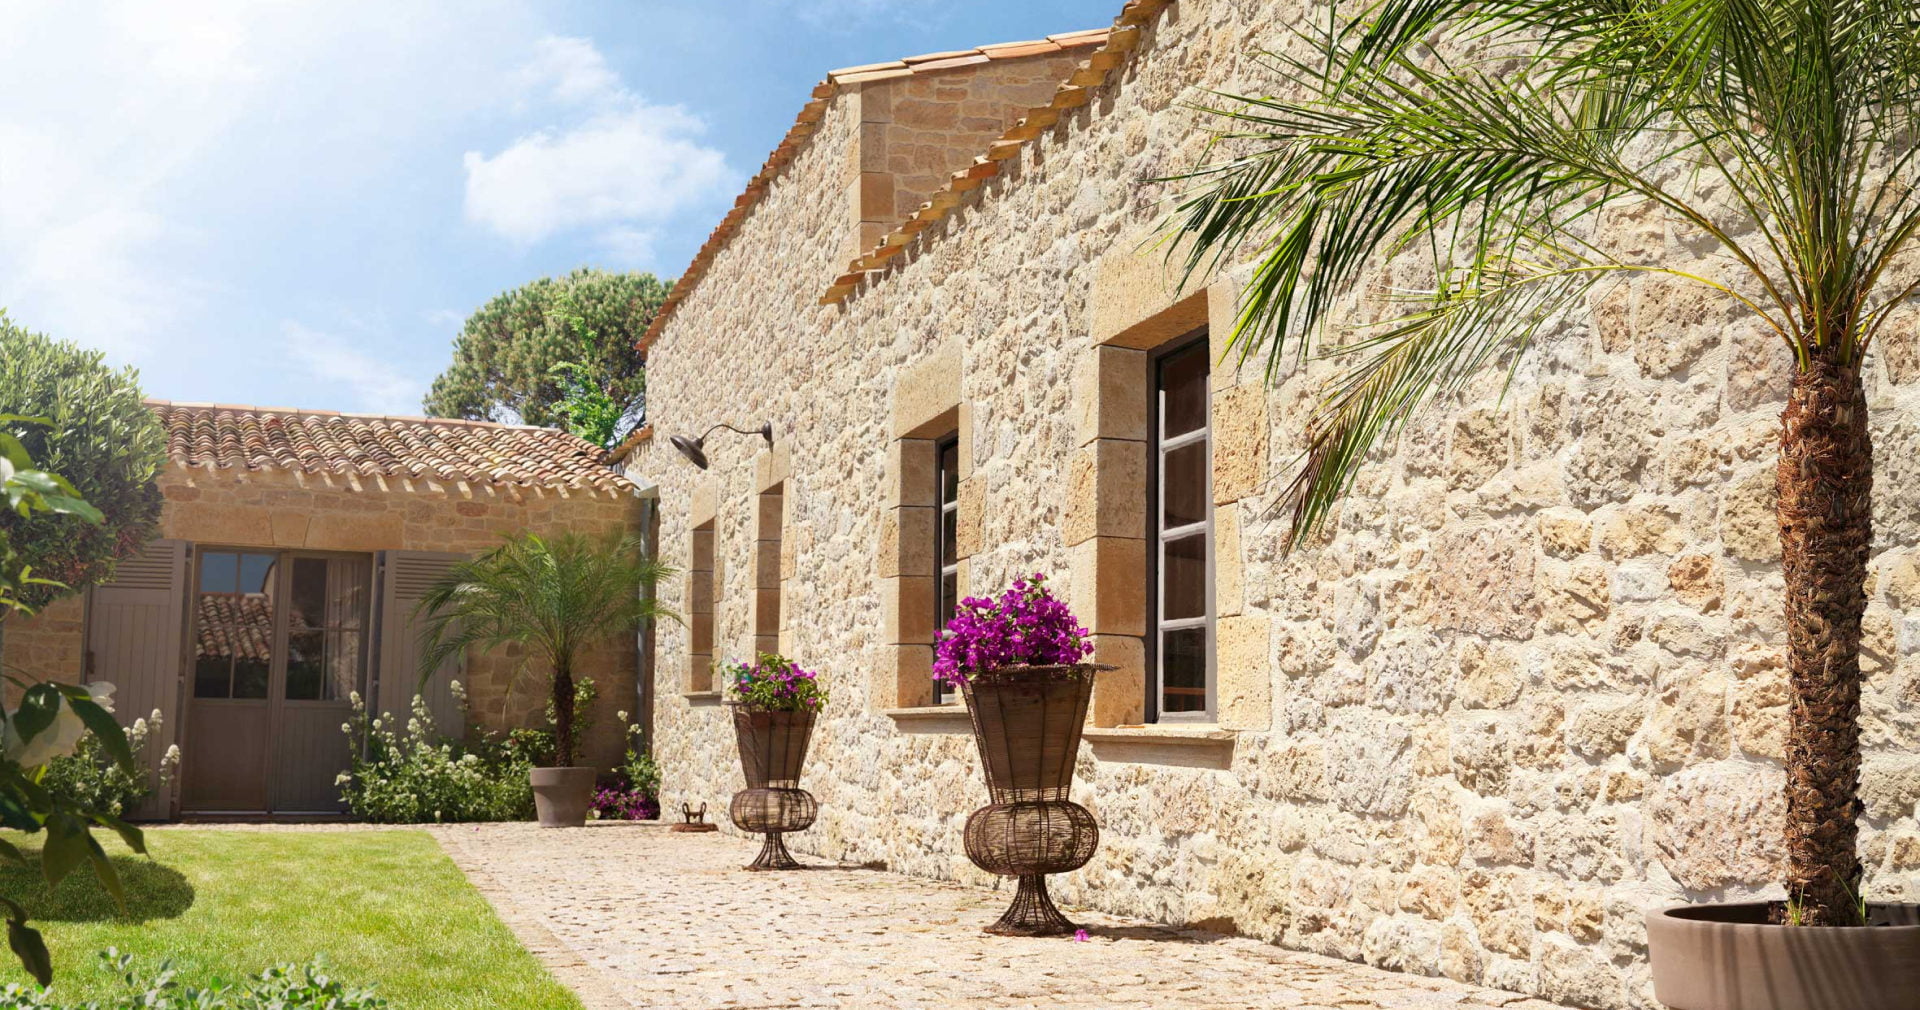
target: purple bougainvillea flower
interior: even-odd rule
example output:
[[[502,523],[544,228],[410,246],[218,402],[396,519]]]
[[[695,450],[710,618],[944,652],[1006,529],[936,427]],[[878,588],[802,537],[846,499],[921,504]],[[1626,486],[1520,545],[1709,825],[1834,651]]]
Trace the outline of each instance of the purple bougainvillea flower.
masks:
[[[1017,579],[997,600],[970,596],[962,601],[942,633],[937,648],[933,674],[945,683],[958,685],[974,674],[1009,666],[1065,666],[1081,663],[1093,650],[1088,631],[1047,588],[1045,576],[1037,573],[1030,578]]]

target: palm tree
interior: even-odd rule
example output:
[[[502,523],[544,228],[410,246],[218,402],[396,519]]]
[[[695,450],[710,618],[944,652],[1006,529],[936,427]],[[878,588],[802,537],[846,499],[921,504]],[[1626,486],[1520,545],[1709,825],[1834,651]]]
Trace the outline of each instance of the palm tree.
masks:
[[[1231,100],[1216,145],[1229,154],[1186,178],[1195,186],[1178,211],[1189,275],[1250,255],[1258,260],[1228,344],[1244,357],[1264,351],[1271,377],[1285,355],[1318,351],[1352,357],[1311,415],[1302,469],[1290,489],[1294,542],[1320,528],[1376,444],[1395,435],[1428,397],[1456,391],[1481,368],[1515,368],[1532,338],[1582,302],[1597,282],[1636,273],[1664,274],[1709,287],[1742,306],[1790,347],[1795,365],[1782,418],[1777,478],[1791,698],[1786,791],[1788,921],[1830,925],[1859,924],[1859,650],[1871,529],[1872,458],[1861,365],[1892,310],[1920,289],[1909,257],[1920,222],[1916,105],[1920,103],[1920,21],[1910,0],[1380,0],[1360,15],[1299,36],[1312,55],[1268,57],[1294,96]],[[1330,337],[1337,302],[1360,289],[1371,262],[1403,254],[1432,259],[1433,289],[1395,294],[1389,320],[1349,338]],[[1611,244],[1600,211],[1632,202],[1718,250],[1715,264],[1690,273]]]
[[[555,765],[571,767],[575,752],[574,728],[575,664],[581,649],[594,642],[632,629],[644,620],[676,616],[657,601],[653,589],[673,568],[643,553],[638,537],[597,540],[569,532],[550,539],[527,533],[507,538],[500,546],[472,560],[456,564],[427,590],[415,611],[425,619],[420,669],[423,680],[449,658],[473,648],[492,648],[511,643],[525,646],[529,655],[544,659],[551,672],[551,700],[555,724]]]

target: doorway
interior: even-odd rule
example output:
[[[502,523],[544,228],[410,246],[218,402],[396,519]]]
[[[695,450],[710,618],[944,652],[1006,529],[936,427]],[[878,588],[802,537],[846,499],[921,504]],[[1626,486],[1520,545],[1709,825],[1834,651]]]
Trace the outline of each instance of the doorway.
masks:
[[[366,689],[372,571],[371,556],[236,548],[198,547],[190,589],[191,655],[182,802],[184,812],[207,814],[338,814],[341,809],[336,777],[349,766],[350,744],[341,727],[351,716],[351,696]]]

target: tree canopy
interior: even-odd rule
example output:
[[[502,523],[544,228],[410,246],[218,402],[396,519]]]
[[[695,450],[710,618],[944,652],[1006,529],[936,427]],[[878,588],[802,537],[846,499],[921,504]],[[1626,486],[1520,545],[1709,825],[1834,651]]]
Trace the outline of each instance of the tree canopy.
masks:
[[[497,296],[468,318],[455,342],[452,364],[433,383],[422,405],[429,415],[480,420],[518,420],[528,424],[562,425],[603,444],[637,424],[644,411],[644,361],[636,346],[671,286],[648,272],[618,273],[581,268],[563,277],[541,278]],[[606,421],[608,402],[613,406],[613,424]]]
[[[30,567],[34,575],[60,585],[41,583],[21,588],[19,600],[34,608],[111,576],[119,560],[137,553],[150,539],[159,520],[162,500],[155,478],[166,459],[165,435],[157,416],[145,405],[135,370],[108,368],[102,354],[17,327],[0,311],[0,413],[35,419],[34,423],[12,425],[12,443],[43,470],[67,480],[73,496],[92,503],[101,517],[61,514],[30,517],[15,511],[0,511],[0,542],[11,543],[12,564]]]

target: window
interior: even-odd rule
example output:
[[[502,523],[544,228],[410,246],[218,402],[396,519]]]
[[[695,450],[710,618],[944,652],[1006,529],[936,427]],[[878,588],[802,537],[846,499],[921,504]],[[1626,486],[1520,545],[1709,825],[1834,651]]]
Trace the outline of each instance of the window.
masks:
[[[715,522],[709,520],[692,530],[688,576],[687,624],[689,636],[689,663],[687,686],[688,692],[699,693],[713,691],[714,614],[716,597],[715,544]]]
[[[1155,404],[1150,416],[1149,545],[1150,584],[1148,652],[1150,716],[1163,720],[1208,720],[1215,715],[1212,570],[1211,447],[1209,420],[1209,357],[1204,333],[1154,357],[1150,365]]]
[[[277,691],[287,701],[338,701],[359,687],[364,671],[372,563],[365,557],[330,557],[264,552],[211,550],[202,552],[196,589],[194,697],[205,699],[266,700]]]
[[[953,616],[957,605],[958,577],[957,531],[959,474],[959,444],[957,434],[937,441],[935,448],[936,505],[934,557],[936,569],[933,599],[936,643],[941,633]],[[954,702],[959,694],[937,679],[933,683],[933,699],[936,704]]]

